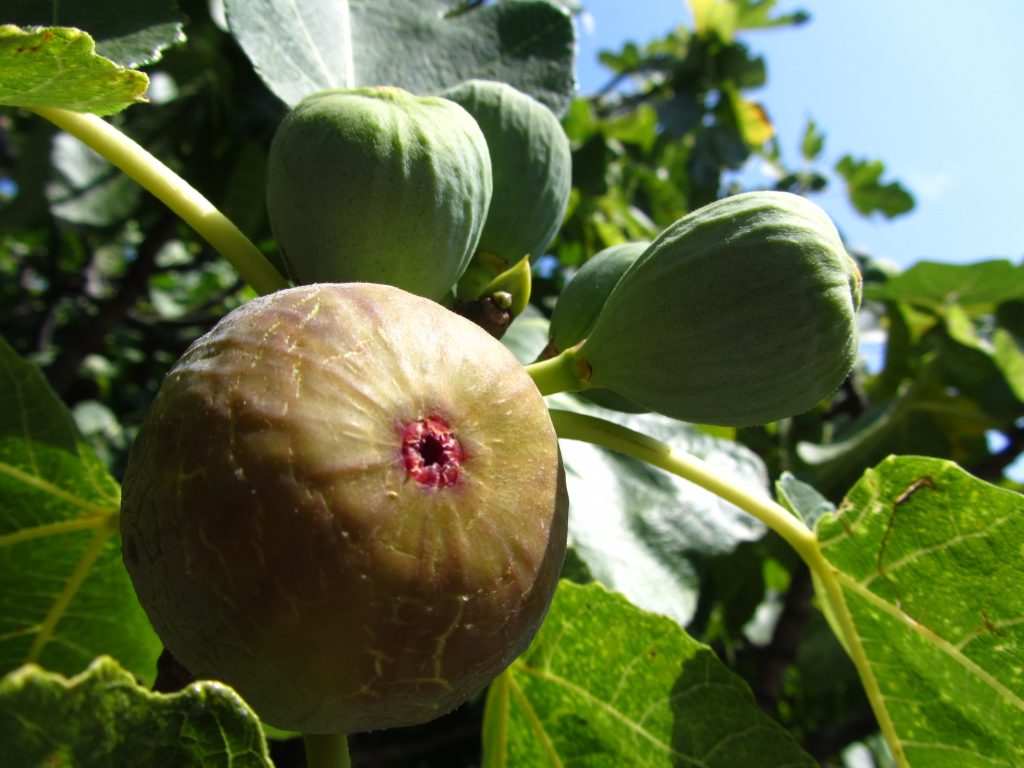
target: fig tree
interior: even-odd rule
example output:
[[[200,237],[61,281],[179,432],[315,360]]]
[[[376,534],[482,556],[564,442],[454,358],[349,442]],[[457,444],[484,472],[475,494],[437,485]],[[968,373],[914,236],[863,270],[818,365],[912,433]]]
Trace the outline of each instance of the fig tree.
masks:
[[[319,92],[304,99],[282,120],[270,147],[266,185],[268,217],[290,275],[299,284],[322,282],[384,282],[438,301],[460,278],[475,250],[485,222],[492,191],[492,171],[486,140],[472,117],[456,103],[436,97],[418,97],[392,86]]]
[[[510,353],[479,327],[432,302],[387,285],[322,284],[293,288],[253,300],[232,312],[187,350],[165,379],[132,448],[124,479],[121,524],[123,557],[142,605],[168,650],[194,674],[230,683],[271,725],[308,733],[346,733],[422,723],[456,707],[488,682],[526,648],[548,610],[566,547],[567,499],[555,433],[539,390]]]

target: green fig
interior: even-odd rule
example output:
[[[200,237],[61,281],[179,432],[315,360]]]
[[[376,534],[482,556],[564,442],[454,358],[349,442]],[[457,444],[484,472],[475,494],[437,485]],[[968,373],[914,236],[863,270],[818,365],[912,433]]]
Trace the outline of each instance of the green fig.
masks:
[[[123,557],[141,603],[166,647],[191,673],[229,683],[272,726],[309,733],[345,733],[416,724],[446,713],[484,686],[526,648],[545,616],[556,585],[566,545],[567,500],[557,441],[544,401],[514,356],[483,330],[439,305],[390,286],[363,283],[302,286],[255,299],[232,312],[188,349],[166,377],[132,448],[124,478],[121,523]]]
[[[626,270],[636,261],[650,243],[642,241],[611,246],[597,253],[583,264],[567,284],[557,299],[549,327],[550,349],[555,352],[567,349],[582,341],[593,326],[610,293]],[[644,412],[648,410],[610,389],[596,387],[577,393],[583,398],[603,407],[629,413]]]
[[[543,390],[606,387],[651,410],[685,421],[728,426],[742,426],[766,423],[806,411],[837,388],[854,365],[858,347],[857,316],[861,295],[861,276],[828,215],[807,199],[785,192],[753,192],[719,200],[680,219],[661,234],[618,281],[584,342],[533,370]]]
[[[458,104],[438,97],[417,97],[393,86],[320,92],[305,98],[285,117],[274,136],[269,153],[266,183],[268,216],[289,272],[296,283],[335,282],[370,282],[390,284],[435,300],[442,298],[458,280],[473,255],[484,226],[492,191],[492,172],[486,141],[474,119]]]
[[[549,330],[550,341],[555,350],[560,351],[570,348],[583,340],[590,331],[618,281],[626,271],[649,246],[650,242],[635,242],[611,246],[602,250],[586,261],[572,277],[559,295],[552,314]]]
[[[543,254],[560,227],[568,205],[572,179],[571,152],[568,139],[558,119],[551,110],[530,96],[505,83],[483,80],[470,80],[443,91],[440,95],[463,106],[477,121],[487,141],[493,172],[493,197],[477,250],[497,255],[510,267],[526,255],[533,260]]]

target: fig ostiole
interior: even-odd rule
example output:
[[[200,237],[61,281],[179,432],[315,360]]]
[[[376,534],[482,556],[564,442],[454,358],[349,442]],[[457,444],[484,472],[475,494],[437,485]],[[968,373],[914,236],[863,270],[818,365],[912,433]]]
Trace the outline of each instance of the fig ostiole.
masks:
[[[485,80],[469,80],[443,91],[440,95],[461,105],[475,118],[485,136],[491,159],[493,175],[493,196],[477,250],[496,255],[511,266],[527,255],[533,260],[542,255],[557,233],[568,207],[572,178],[571,151],[568,139],[555,113],[534,98],[505,83]]]
[[[861,294],[861,276],[831,220],[820,207],[800,196],[782,192],[750,192],[723,199],[690,213],[665,230],[620,277],[584,340],[555,357],[530,367],[543,392],[605,387],[653,411],[685,421],[730,426],[763,424],[806,411],[833,392],[852,369],[858,348],[857,317]]]
[[[486,332],[437,304],[388,285],[320,284],[293,288],[253,300],[232,312],[187,350],[165,379],[132,448],[124,479],[121,524],[123,558],[143,607],[168,650],[196,676],[217,678],[236,688],[267,724],[308,733],[347,733],[421,723],[451,710],[484,686],[526,648],[544,618],[556,585],[566,545],[567,500],[557,441],[543,398],[512,354]]]
[[[290,275],[297,284],[324,282],[373,282],[393,285],[432,299],[441,299],[456,283],[472,257],[484,227],[492,193],[492,171],[487,142],[475,120],[459,104],[437,97],[419,97],[392,86],[319,92],[305,98],[287,114],[275,134],[269,151],[266,186],[267,208],[271,226]]]

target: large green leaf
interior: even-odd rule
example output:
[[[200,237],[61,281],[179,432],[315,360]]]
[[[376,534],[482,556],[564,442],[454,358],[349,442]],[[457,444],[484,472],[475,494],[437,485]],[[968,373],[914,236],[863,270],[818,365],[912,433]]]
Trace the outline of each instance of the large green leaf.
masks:
[[[594,579],[624,594],[638,606],[670,616],[685,625],[693,618],[699,594],[701,565],[709,557],[731,551],[742,542],[762,538],[765,526],[739,509],[697,486],[636,460],[588,443],[562,440],[561,448],[570,500],[569,540],[573,551]],[[604,418],[650,435],[708,461],[753,492],[767,496],[768,479],[765,465],[752,451],[730,440],[714,437],[693,426],[655,414],[626,414],[599,407],[569,394],[548,397],[548,405]],[[525,362],[534,359],[547,342],[547,320],[527,316],[513,322],[503,340]]]
[[[94,42],[89,35],[76,29],[59,27],[21,29],[12,25],[2,25],[0,29],[0,105],[34,108],[55,107],[104,115],[115,113],[134,103],[145,101],[143,95],[148,87],[148,77],[144,74],[118,65],[94,53]]]
[[[802,752],[791,736],[760,709],[746,684],[723,664],[710,648],[695,641],[670,619],[643,611],[597,584],[582,585],[562,581],[544,625],[529,650],[490,686],[485,711],[483,764],[489,768],[509,766],[584,766],[618,768],[625,766],[687,766],[711,768],[813,766],[815,761]]]
[[[112,654],[141,679],[152,679],[160,645],[137,601],[122,562],[117,534],[120,500],[119,487],[76,431],[72,418],[35,367],[22,360],[0,339],[0,445],[0,624],[0,670],[5,672],[30,661],[69,675],[81,669],[99,654]]]
[[[177,9],[175,0],[132,0],[128,2],[70,2],[66,0],[5,0],[0,22],[29,26],[54,26],[73,27],[87,32],[95,40],[97,53],[127,67],[135,67],[156,61],[160,58],[163,50],[185,40],[182,28],[184,19]]]
[[[1024,496],[980,482],[952,463],[932,458],[893,457],[866,473],[848,495],[836,514],[821,517],[816,529],[824,556],[833,569],[880,697],[881,717],[891,720],[897,743],[893,745],[914,768],[949,766],[1024,766]]]
[[[915,264],[905,271],[881,284],[865,285],[864,296],[869,299],[906,302],[936,310],[957,304],[967,311],[992,311],[996,305],[1007,300],[1024,298],[1024,265],[1015,265],[1006,260],[990,260],[969,264],[956,264],[922,261]]]
[[[570,14],[558,4],[544,0],[509,0],[472,8],[456,0],[310,0],[299,5],[291,0],[225,0],[231,30],[270,89],[290,107],[312,92],[326,89],[378,85],[394,85],[416,93],[433,93],[464,80],[479,78],[506,81],[561,113],[574,91],[575,33]]]
[[[107,768],[111,766],[145,766],[149,768],[272,768],[258,719],[234,691],[218,682],[197,681],[178,693],[167,695],[148,692],[109,657],[99,657],[85,672],[70,679],[28,664],[0,680],[0,736],[4,764],[14,766],[73,766],[77,768]]]

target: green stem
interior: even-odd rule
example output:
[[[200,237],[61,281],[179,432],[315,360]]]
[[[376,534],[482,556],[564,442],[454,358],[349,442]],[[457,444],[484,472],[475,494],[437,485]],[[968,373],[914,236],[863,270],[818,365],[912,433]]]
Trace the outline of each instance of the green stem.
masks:
[[[577,440],[593,443],[640,460],[688,480],[730,502],[763,522],[789,543],[814,574],[822,593],[818,596],[828,603],[879,723],[880,728],[889,745],[898,766],[904,768],[908,765],[893,723],[884,703],[884,699],[846,602],[836,571],[823,555],[816,534],[787,510],[773,501],[746,492],[715,472],[709,465],[697,458],[676,452],[671,446],[646,435],[602,419],[581,414],[552,409],[550,415],[559,438]]]
[[[811,551],[817,547],[816,537],[803,523],[775,502],[749,493],[716,474],[709,465],[697,458],[676,452],[669,445],[641,433],[596,417],[552,409],[550,414],[557,433],[560,438],[590,442],[633,457],[695,483],[746,511],[766,524],[786,540],[806,562],[811,556]]]
[[[584,359],[576,355],[572,347],[554,357],[527,365],[525,369],[544,396],[566,391],[575,392],[589,388],[590,367]]]
[[[350,768],[351,764],[346,734],[303,734],[308,768]]]
[[[164,203],[233,264],[243,278],[259,293],[266,294],[287,287],[287,282],[251,241],[225,216],[195,189],[145,149],[110,124],[94,115],[53,108],[40,108],[33,111],[81,141],[121,170]]]

